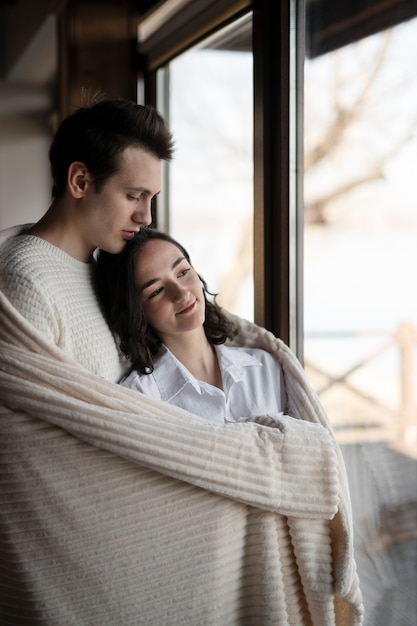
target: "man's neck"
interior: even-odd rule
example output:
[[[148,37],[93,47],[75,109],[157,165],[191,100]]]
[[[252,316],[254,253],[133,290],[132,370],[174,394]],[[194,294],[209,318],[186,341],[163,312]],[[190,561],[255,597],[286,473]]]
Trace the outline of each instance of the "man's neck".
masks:
[[[83,247],[81,241],[74,237],[73,228],[73,220],[66,218],[66,212],[62,210],[59,203],[53,203],[41,219],[31,227],[28,233],[43,239],[60,249],[81,262],[90,263],[92,259],[92,251],[86,251]]]

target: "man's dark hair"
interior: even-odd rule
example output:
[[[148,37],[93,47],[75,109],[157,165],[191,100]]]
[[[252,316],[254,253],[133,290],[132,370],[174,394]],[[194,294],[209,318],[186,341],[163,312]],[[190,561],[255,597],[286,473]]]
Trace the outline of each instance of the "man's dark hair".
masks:
[[[153,362],[162,345],[161,339],[147,321],[143,309],[139,292],[135,283],[135,266],[138,253],[147,242],[156,239],[164,240],[176,246],[191,265],[190,257],[185,248],[169,235],[153,228],[141,227],[140,231],[127,243],[121,254],[113,254],[103,251],[99,251],[97,263],[97,281],[99,297],[103,305],[110,327],[118,335],[121,350],[140,373],[151,373],[153,369]],[[209,293],[205,280],[199,275],[202,285],[205,304],[205,320],[203,325],[208,341],[214,345],[221,344],[235,336],[236,328],[233,322],[228,318],[215,301],[216,294]],[[207,295],[213,296],[212,300],[208,299]]]
[[[107,179],[118,171],[120,154],[128,147],[132,146],[141,148],[162,160],[171,160],[173,152],[173,140],[163,118],[154,108],[123,99],[101,99],[89,105],[79,107],[62,122],[57,131],[49,152],[51,171],[53,181],[52,196],[56,199],[62,196],[66,188],[68,171],[70,164],[77,161],[84,163],[92,177],[97,192],[99,192]]]

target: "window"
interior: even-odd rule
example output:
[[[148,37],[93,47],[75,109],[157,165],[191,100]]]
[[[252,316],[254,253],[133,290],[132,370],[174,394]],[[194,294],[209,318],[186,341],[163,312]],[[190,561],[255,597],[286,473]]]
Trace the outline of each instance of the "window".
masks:
[[[417,120],[414,104],[417,98],[417,70],[411,50],[417,34],[417,18],[369,34],[360,15],[345,22],[363,27],[365,32],[346,33],[342,21],[324,25],[314,11],[307,12],[308,54],[305,64],[305,182],[304,311],[305,335],[304,351],[306,371],[330,417],[346,461],[353,505],[357,562],[365,606],[367,626],[396,626],[415,623],[417,612],[415,591],[417,583],[417,404],[413,390],[417,389],[417,294],[410,276],[417,265],[417,215],[414,186],[417,151]],[[326,42],[326,32],[340,35]]]
[[[247,15],[178,56],[158,71],[157,82],[165,86],[161,94],[169,94],[169,109],[164,108],[164,99],[157,101],[159,109],[165,113],[177,145],[175,157],[169,168],[169,201],[164,215],[158,214],[158,225],[166,229],[186,247],[197,270],[207,281],[210,291],[219,293],[218,302],[228,310],[252,320],[254,315],[253,276],[253,73],[251,42],[252,15]]]

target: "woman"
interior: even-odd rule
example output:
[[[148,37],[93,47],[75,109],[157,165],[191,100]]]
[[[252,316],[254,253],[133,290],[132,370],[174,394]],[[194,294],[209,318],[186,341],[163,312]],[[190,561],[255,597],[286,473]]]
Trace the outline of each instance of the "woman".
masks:
[[[284,387],[280,365],[268,352],[259,349],[225,346],[226,339],[232,339],[236,332],[233,324],[214,300],[210,300],[206,283],[196,272],[184,247],[168,235],[154,229],[142,227],[119,256],[101,252],[98,258],[98,276],[99,292],[111,326],[119,336],[121,349],[133,365],[130,374],[121,381],[122,385],[183,408],[213,421],[233,422],[245,417],[283,412],[285,405]]]

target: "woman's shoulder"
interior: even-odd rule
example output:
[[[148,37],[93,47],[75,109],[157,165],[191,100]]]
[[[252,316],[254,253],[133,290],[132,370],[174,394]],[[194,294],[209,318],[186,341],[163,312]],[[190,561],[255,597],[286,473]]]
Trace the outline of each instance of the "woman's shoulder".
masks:
[[[276,358],[272,354],[266,350],[261,348],[244,346],[224,345],[223,344],[222,349],[231,355],[236,354],[245,354],[252,357],[257,359],[261,362],[278,362]]]

